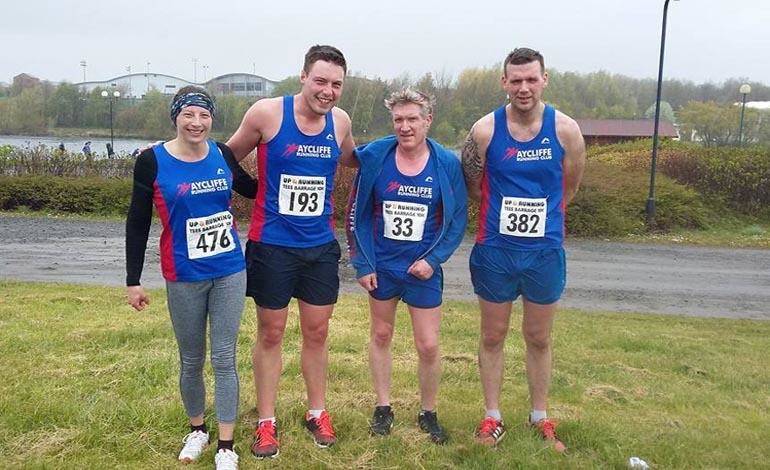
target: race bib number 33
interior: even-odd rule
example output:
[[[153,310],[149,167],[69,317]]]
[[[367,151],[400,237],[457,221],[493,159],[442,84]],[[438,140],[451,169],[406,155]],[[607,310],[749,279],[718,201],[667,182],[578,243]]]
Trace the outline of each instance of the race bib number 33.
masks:
[[[318,176],[299,176],[283,174],[281,176],[279,192],[279,213],[284,215],[305,216],[318,216],[323,214],[325,198],[326,184],[326,177]]]
[[[232,237],[233,215],[228,210],[218,213],[203,217],[186,219],[186,227],[188,259],[196,259],[208,257],[227,252],[232,251],[236,245]]]
[[[428,206],[423,204],[393,201],[383,201],[382,206],[382,214],[384,222],[384,237],[390,239],[404,241],[422,241],[424,229],[428,214]]]
[[[503,197],[500,211],[499,232],[505,235],[510,235],[520,237],[544,237],[546,226],[547,202],[547,198],[529,198]]]

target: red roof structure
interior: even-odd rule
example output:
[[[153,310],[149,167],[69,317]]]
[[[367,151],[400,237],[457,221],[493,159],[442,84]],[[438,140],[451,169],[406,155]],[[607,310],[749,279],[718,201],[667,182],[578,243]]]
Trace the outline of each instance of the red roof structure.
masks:
[[[610,120],[576,119],[582,134],[587,144],[602,144],[617,143],[626,141],[652,137],[654,128],[654,120]],[[679,136],[677,131],[672,122],[660,120],[658,134],[662,138],[678,138]]]

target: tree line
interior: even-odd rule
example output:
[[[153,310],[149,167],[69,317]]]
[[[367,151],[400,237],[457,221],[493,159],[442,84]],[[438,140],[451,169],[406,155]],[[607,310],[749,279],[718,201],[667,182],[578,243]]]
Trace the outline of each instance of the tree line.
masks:
[[[415,78],[406,75],[390,80],[353,75],[346,78],[345,91],[339,105],[350,114],[356,139],[363,142],[391,133],[390,116],[382,103],[391,92],[408,85],[435,96],[434,121],[430,135],[444,144],[455,147],[464,138],[473,122],[506,101],[500,84],[501,66],[464,69],[456,78],[444,73],[428,74]],[[102,88],[88,92],[70,83],[55,85],[41,81],[33,86],[17,84],[0,89],[0,133],[47,134],[55,129],[66,128],[103,130],[109,127],[109,101],[101,96]],[[652,79],[637,79],[602,71],[586,74],[551,70],[544,100],[576,119],[651,119],[654,114],[656,81]],[[735,145],[738,139],[741,107],[735,105],[743,97],[737,92],[744,80],[730,79],[719,84],[672,80],[664,80],[661,118],[678,124],[683,140],[695,138],[708,146]],[[174,133],[168,114],[170,97],[152,89],[140,100],[120,98],[113,103],[114,129],[118,135],[165,139]],[[218,112],[213,129],[224,137],[231,135],[237,128],[245,112],[252,103],[248,98],[227,95],[215,97]],[[744,115],[743,142],[770,145],[770,114],[747,108]],[[273,97],[297,92],[300,87],[298,75],[281,80],[273,92]],[[750,81],[752,89],[750,101],[770,101],[770,86]]]

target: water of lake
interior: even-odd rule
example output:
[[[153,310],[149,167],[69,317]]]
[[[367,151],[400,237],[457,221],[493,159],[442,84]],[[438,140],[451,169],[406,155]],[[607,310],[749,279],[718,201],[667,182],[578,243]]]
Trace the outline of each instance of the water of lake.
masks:
[[[52,136],[0,135],[0,145],[11,145],[19,147],[34,147],[41,144],[50,147],[57,148],[63,139],[65,147],[68,152],[81,152],[86,141],[91,141],[91,149],[94,154],[102,154],[106,155],[107,151],[106,144],[110,142],[110,138],[92,137],[70,137],[62,139]],[[129,139],[116,139],[114,141],[114,149],[117,154],[125,153],[129,154],[136,149],[147,146],[149,140]]]

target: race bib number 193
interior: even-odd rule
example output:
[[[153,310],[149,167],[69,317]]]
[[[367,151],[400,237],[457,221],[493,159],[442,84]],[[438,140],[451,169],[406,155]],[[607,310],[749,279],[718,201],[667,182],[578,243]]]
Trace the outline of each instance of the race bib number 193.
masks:
[[[235,248],[235,243],[232,237],[233,215],[228,210],[218,213],[203,217],[195,218],[191,218],[186,221],[186,227],[188,258],[193,259],[204,258],[231,251]]]
[[[500,211],[499,232],[505,235],[510,235],[520,237],[545,237],[547,207],[547,198],[529,198],[503,197]]]
[[[326,182],[326,178],[321,176],[298,176],[282,174],[280,178],[279,197],[279,213],[284,215],[305,216],[318,216],[323,214],[325,198]]]

